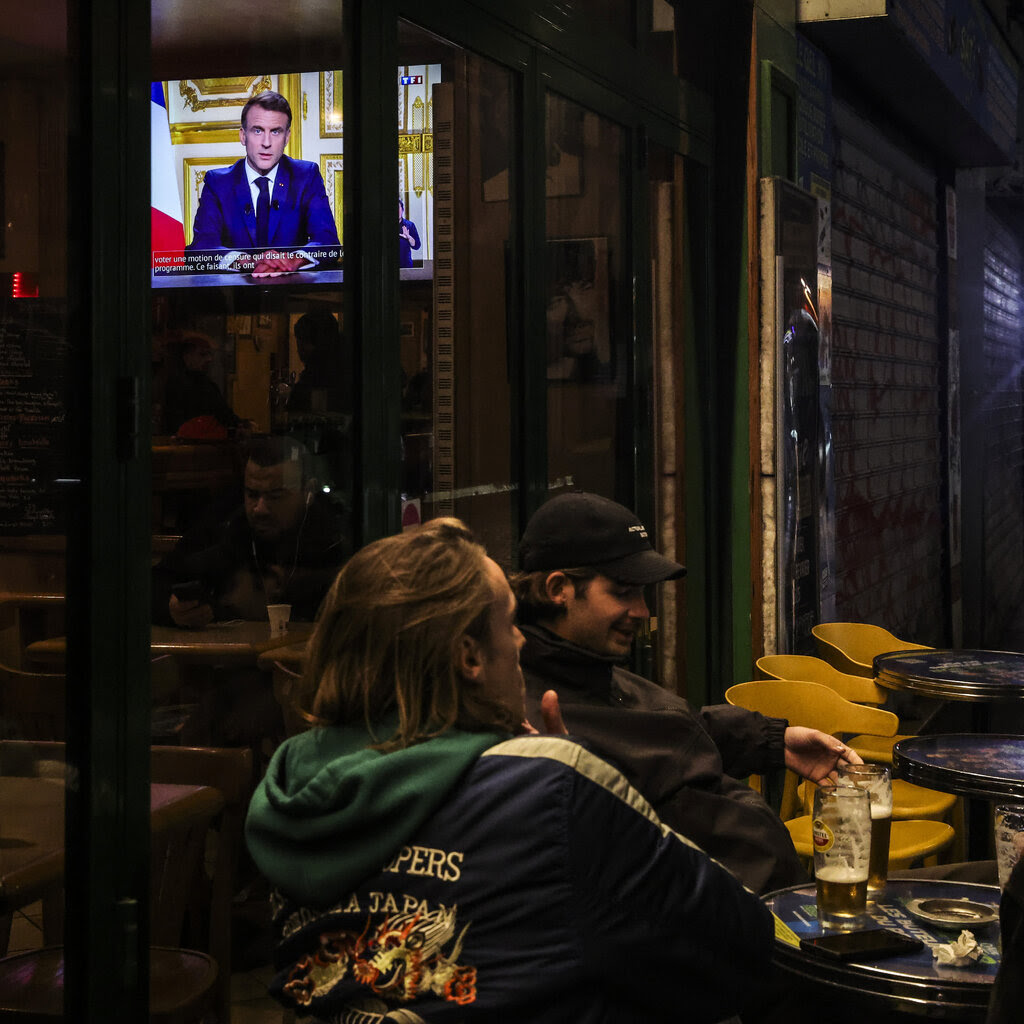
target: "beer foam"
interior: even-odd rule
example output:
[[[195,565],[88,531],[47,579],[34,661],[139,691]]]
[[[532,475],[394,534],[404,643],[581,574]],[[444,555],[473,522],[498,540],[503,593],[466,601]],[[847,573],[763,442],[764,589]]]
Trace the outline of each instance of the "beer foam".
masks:
[[[844,865],[828,865],[815,869],[815,878],[824,882],[847,884],[854,884],[867,881],[868,875],[868,866],[866,861],[861,869]]]
[[[863,789],[868,792],[871,804],[872,819],[891,815],[893,801],[891,782],[888,771],[877,775],[868,774],[867,769],[873,766],[865,766],[855,765],[843,769],[847,774],[840,774],[839,785]],[[857,773],[858,768],[864,769],[864,774]]]

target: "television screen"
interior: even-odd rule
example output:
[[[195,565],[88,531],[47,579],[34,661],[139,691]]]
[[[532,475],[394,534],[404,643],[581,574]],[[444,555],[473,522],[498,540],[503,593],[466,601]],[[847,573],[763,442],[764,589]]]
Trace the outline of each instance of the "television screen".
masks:
[[[151,98],[152,232],[152,281],[154,288],[282,284],[339,283],[345,271],[342,209],[344,173],[342,79],[340,70],[302,73],[153,82]],[[398,68],[398,144],[399,162],[398,235],[400,272],[403,279],[433,277],[433,203],[432,88],[442,80],[440,64]]]

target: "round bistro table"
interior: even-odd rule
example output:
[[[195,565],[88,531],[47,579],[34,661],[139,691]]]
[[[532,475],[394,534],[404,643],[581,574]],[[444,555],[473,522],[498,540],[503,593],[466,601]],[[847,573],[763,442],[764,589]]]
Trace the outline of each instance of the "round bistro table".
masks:
[[[913,899],[966,899],[998,909],[999,888],[945,880],[889,880],[884,891],[868,903],[863,928],[884,927],[924,941],[924,947],[916,953],[869,961],[838,961],[810,954],[800,948],[800,939],[825,933],[817,921],[816,886],[812,883],[777,891],[762,897],[775,918],[774,960],[780,969],[809,983],[820,998],[819,1008],[822,1020],[834,1019],[833,1008],[843,1008],[847,1019],[859,1019],[874,1012],[876,1019],[888,1020],[893,1012],[948,1021],[979,1022],[984,1020],[992,986],[1000,963],[998,921],[971,929],[983,952],[979,960],[964,968],[938,965],[931,952],[935,945],[952,942],[960,933],[960,926],[948,931],[914,918],[906,906]]]
[[[914,651],[899,651],[881,654],[874,658],[873,666],[876,682],[884,687],[943,700],[979,702],[1024,699],[1024,653],[963,649],[927,649]]]
[[[893,748],[893,767],[895,776],[925,787],[963,796],[998,801],[1006,800],[1024,802],[1024,736],[981,733],[959,733],[912,737],[896,743]]]

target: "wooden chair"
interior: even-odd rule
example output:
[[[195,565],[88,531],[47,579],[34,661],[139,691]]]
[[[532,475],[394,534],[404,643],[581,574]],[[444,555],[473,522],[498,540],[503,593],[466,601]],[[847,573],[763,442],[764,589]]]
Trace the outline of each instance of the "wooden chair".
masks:
[[[295,698],[296,687],[301,679],[301,674],[279,660],[271,659],[272,682],[274,695],[282,710],[286,736],[290,737],[310,729],[310,723],[300,709]]]
[[[231,915],[246,810],[250,794],[252,754],[248,748],[229,749],[152,746],[151,751],[151,782],[205,787],[217,793],[220,805],[200,829],[198,858],[191,848],[183,859],[159,835],[166,823],[154,814],[151,866],[153,874],[151,944],[160,948],[151,962],[151,1008],[164,1007],[153,1019],[169,1019],[168,998],[160,993],[173,990],[176,972],[179,986],[188,986],[197,972],[203,979],[211,966],[188,950],[178,950],[187,914],[192,916],[192,933],[205,929],[206,937],[195,936],[216,969],[209,1002],[215,1009],[218,1021],[226,1024],[230,1021]],[[17,770],[23,774],[54,773],[65,760],[64,743],[0,742],[0,770]],[[44,940],[49,944],[59,941],[61,901],[57,907],[44,905]],[[58,969],[55,957],[50,957],[40,970]],[[206,838],[215,829],[215,843],[211,845]]]
[[[65,778],[65,743],[53,741],[35,741],[7,739],[0,741],[0,775],[15,777],[46,777],[59,781]],[[47,942],[60,943],[63,935],[63,891],[59,883],[53,892],[41,895],[42,922],[43,934]],[[12,924],[12,915],[0,916],[0,957],[7,955]]]
[[[63,672],[54,673],[24,670],[0,663],[0,736],[35,741],[63,741],[65,737],[65,676]],[[180,672],[174,656],[167,655],[153,659],[151,666],[154,705],[151,718],[151,731],[154,739],[169,739],[179,734],[194,709],[194,704],[168,704],[169,697],[180,687]]]
[[[814,625],[812,631],[820,656],[841,672],[874,679],[873,660],[876,655],[899,650],[922,650],[931,649],[926,646],[901,640],[880,626],[865,623],[845,622],[831,622]]]
[[[180,664],[176,656],[169,654],[152,657],[150,664],[150,688],[152,708],[150,722],[150,732],[152,743],[178,742],[186,726],[199,706],[194,702],[182,702],[182,674]]]
[[[884,710],[852,703],[824,685],[815,682],[770,679],[739,683],[729,688],[725,695],[728,703],[774,717],[787,719],[791,725],[800,725],[836,735],[859,731],[891,736],[896,732],[898,717]],[[922,822],[911,829],[896,829],[897,788],[903,780],[896,780],[893,785],[894,793],[893,838],[890,843],[890,859],[899,864],[938,853],[950,846],[955,835],[954,829],[944,822],[934,820]],[[787,770],[780,815],[790,831],[799,852],[810,839],[810,816],[804,814],[796,774]],[[900,794],[906,804],[908,791],[902,785]],[[905,846],[897,845],[897,837],[906,842]],[[953,806],[954,798],[950,797],[947,810]]]
[[[61,635],[65,632],[65,596],[59,593],[39,591],[34,593],[16,592],[0,592],[0,661],[14,668],[21,669],[27,667],[24,656],[24,649],[32,642],[52,636]]]
[[[184,919],[190,885],[201,865],[210,824],[224,808],[224,797],[213,787],[198,787],[185,798],[158,809],[151,815],[151,899],[150,1020],[156,1024],[185,1024],[204,1021],[215,1002],[218,964],[206,953],[176,948]],[[15,1021],[64,1020],[63,947],[58,946],[22,953],[0,959],[0,1019]]]
[[[251,794],[252,752],[247,748],[215,748],[164,746],[152,746],[151,751],[151,780],[155,782],[214,786],[223,797],[224,805],[218,820],[214,822],[216,829],[216,844],[208,878],[204,872],[197,871],[199,889],[206,895],[204,902],[208,916],[208,939],[205,949],[216,961],[220,969],[216,987],[216,1003],[219,1020],[226,1024],[230,1019],[231,929],[232,900],[235,894],[238,863],[243,837],[245,815]]]
[[[0,664],[0,720],[4,736],[22,739],[60,741],[65,738],[65,678],[63,673],[47,673],[27,671]]]

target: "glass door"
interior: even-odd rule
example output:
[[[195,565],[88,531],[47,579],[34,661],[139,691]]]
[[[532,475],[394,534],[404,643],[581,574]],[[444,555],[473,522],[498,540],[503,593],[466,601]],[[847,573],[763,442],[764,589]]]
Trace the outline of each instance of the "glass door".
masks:
[[[631,504],[633,499],[633,460],[631,400],[634,350],[629,238],[625,228],[627,193],[626,132],[619,124],[551,91],[546,96],[545,255],[547,421],[548,427],[548,486],[551,494],[567,488],[583,489]]]
[[[400,288],[399,342],[401,354],[402,526],[442,515],[459,516],[473,528],[496,560],[511,569],[518,540],[512,443],[514,363],[511,353],[510,314],[516,295],[512,246],[520,140],[517,133],[515,77],[507,68],[407,23],[400,23],[398,236]]]
[[[13,956],[60,941],[64,916],[63,871],[46,869],[51,854],[64,848],[66,706],[64,665],[53,666],[33,650],[38,643],[67,634],[69,518],[81,497],[77,483],[83,472],[72,438],[84,427],[75,393],[76,357],[68,279],[68,195],[67,162],[69,106],[67,11],[63,3],[54,5],[52,23],[31,25],[20,19],[7,19],[0,31],[0,105],[4,127],[0,133],[0,533],[0,947]]]
[[[142,725],[148,698],[144,634],[147,531],[136,510],[146,505],[143,488],[148,464],[138,425],[145,384],[138,373],[139,351],[146,343],[144,264],[149,205],[144,182],[148,95],[144,90],[148,10],[143,4],[123,13],[105,0],[83,7],[74,0],[51,0],[0,28],[0,95],[5,125],[0,134],[0,590],[0,893],[0,942],[35,965],[24,976],[52,979],[51,992],[64,996],[69,1019],[127,1018],[145,1011],[147,968],[138,937],[146,933],[148,801]]]

